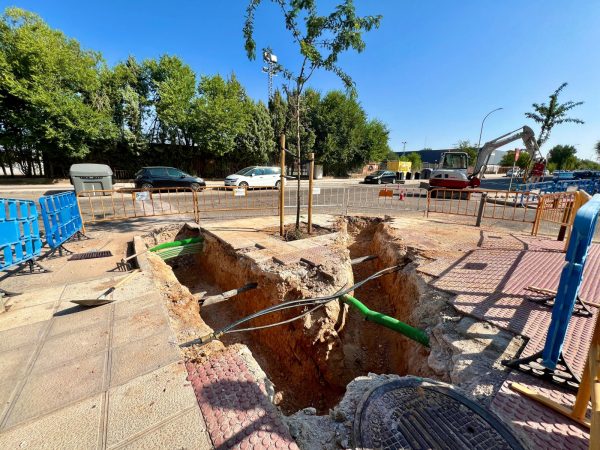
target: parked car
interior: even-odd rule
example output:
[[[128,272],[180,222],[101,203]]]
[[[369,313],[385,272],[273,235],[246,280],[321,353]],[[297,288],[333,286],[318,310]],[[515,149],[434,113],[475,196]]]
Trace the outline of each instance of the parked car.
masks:
[[[207,185],[202,178],[193,176],[173,167],[157,166],[152,167],[144,167],[135,174],[135,184],[136,188],[147,189],[169,187],[188,187],[198,191]]]
[[[513,170],[512,168],[508,170],[506,174],[507,177],[519,177],[523,176],[523,170],[518,168],[516,168]]]
[[[373,183],[377,184],[392,183],[396,183],[396,172],[390,171],[380,170],[366,176],[363,183]]]
[[[233,174],[226,177],[224,181],[225,186],[253,187],[262,186],[272,186],[279,189],[280,184],[281,170],[279,167],[257,166],[249,166]]]

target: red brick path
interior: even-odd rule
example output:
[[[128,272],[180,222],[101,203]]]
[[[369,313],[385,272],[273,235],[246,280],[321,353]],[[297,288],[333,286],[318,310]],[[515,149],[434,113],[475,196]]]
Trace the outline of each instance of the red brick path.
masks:
[[[276,449],[280,448],[299,449],[281,418],[280,414],[267,396],[264,383],[257,381],[256,377],[250,372],[246,363],[234,350],[228,349],[210,357],[207,361],[201,364],[187,362],[188,379],[192,384],[214,446],[218,449]]]

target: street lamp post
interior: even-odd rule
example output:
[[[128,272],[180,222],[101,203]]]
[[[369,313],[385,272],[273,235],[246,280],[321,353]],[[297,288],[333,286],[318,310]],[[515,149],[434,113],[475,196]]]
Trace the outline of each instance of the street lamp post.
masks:
[[[403,153],[404,155],[405,151],[407,141],[402,141],[403,147]]]
[[[276,68],[278,61],[277,56],[269,51],[265,51],[263,54],[263,61],[265,62],[266,66],[262,68],[263,72],[268,74],[268,97],[270,101],[273,94],[273,78],[276,74]]]
[[[479,140],[478,142],[477,149],[479,152],[481,140],[484,123],[488,116],[495,112],[503,109],[504,108],[500,107],[493,110],[486,114],[486,115],[483,119],[481,124]]]

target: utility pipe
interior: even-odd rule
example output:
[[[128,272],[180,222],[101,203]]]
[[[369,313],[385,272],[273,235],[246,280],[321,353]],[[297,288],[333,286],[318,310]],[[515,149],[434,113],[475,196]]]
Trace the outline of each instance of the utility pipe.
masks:
[[[173,247],[177,247],[191,244],[198,243],[203,241],[203,237],[192,237],[194,238],[189,238],[181,240],[163,243],[149,249],[149,251],[154,252],[164,249]]]
[[[345,303],[355,308],[368,320],[383,326],[399,333],[429,348],[429,338],[426,332],[420,329],[411,326],[394,318],[378,312],[370,310],[370,309],[357,299],[352,296],[345,294],[339,298]]]

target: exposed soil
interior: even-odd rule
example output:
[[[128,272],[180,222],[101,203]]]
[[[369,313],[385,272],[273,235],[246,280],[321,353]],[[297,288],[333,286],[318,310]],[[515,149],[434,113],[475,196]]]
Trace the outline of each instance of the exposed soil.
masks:
[[[414,326],[427,327],[427,322],[445,303],[441,300],[428,302],[426,307],[417,308],[421,291],[407,248],[382,219],[353,218],[339,224],[339,238],[331,246],[338,257],[326,267],[259,265],[235,251],[209,234],[205,234],[205,246],[202,254],[178,262],[172,267],[179,281],[197,296],[213,295],[256,281],[259,287],[225,301],[201,307],[200,314],[207,325],[216,330],[256,311],[285,301],[331,294],[381,269],[400,264],[403,270],[371,282],[357,290],[354,295],[372,309],[400,319]],[[313,407],[319,412],[325,412],[341,399],[348,383],[358,376],[373,372],[435,376],[427,364],[429,350],[399,334],[364,320],[361,315],[335,300],[326,306],[290,323],[276,327],[224,335],[220,340],[226,345],[241,343],[247,345],[276,388],[275,401],[285,413],[290,413],[306,407]],[[243,326],[255,327],[285,320],[304,312],[294,309],[255,319]],[[376,260],[351,266],[351,258],[377,254]]]
[[[308,233],[308,222],[301,222],[298,230],[296,228],[294,223],[284,225],[284,235],[281,237],[279,227],[265,229],[264,232],[284,241],[294,241],[332,233],[332,230],[328,228],[313,224],[311,234]]]
[[[430,348],[426,348],[397,333],[365,320],[357,311],[335,300],[295,321],[270,328],[227,334],[207,345],[185,348],[186,360],[201,360],[227,346],[247,346],[260,367],[270,398],[287,415],[286,422],[301,448],[332,449],[351,447],[353,415],[359,400],[373,386],[396,376],[413,375],[449,382],[487,407],[508,374],[500,361],[515,357],[523,343],[522,339],[487,323],[460,316],[449,303],[450,295],[429,286],[430,277],[415,270],[419,265],[438,258],[457,257],[477,245],[480,233],[421,219],[401,221],[368,217],[346,217],[337,222],[326,239],[315,237],[315,241],[327,246],[332,255],[315,267],[302,262],[281,265],[268,258],[251,257],[260,247],[235,250],[227,243],[193,225],[159,230],[146,236],[146,245],[155,245],[164,241],[202,235],[205,240],[202,254],[178,257],[167,264],[155,255],[148,254],[155,280],[163,295],[179,342],[184,342],[207,334],[257,311],[290,300],[330,295],[384,268],[399,265],[401,270],[370,282],[352,293],[370,309],[389,315],[426,331],[430,338]],[[259,327],[288,319],[308,311],[289,309],[248,321],[242,327]],[[199,306],[198,299],[243,286],[253,281],[258,287],[224,301]],[[352,265],[350,260],[371,255],[378,258]]]

